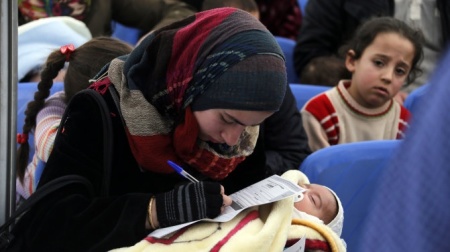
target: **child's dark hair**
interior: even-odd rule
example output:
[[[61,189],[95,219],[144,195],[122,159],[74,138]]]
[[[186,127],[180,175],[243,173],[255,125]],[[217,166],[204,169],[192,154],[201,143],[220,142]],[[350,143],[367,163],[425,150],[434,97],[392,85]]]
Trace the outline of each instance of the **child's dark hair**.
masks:
[[[415,51],[411,67],[411,69],[406,81],[406,85],[412,83],[418,76],[422,74],[422,70],[417,66],[423,57],[424,34],[419,30],[415,30],[402,21],[392,17],[376,17],[368,20],[361,25],[356,31],[349,43],[348,43],[340,49],[340,54],[345,55],[350,49],[355,52],[354,59],[359,59],[362,55],[365,49],[374,41],[375,37],[381,33],[396,33],[410,41],[413,45]]]
[[[105,65],[115,58],[130,53],[132,49],[131,45],[114,38],[106,37],[98,37],[92,39],[73,51],[68,59],[60,50],[53,51],[49,56],[41,73],[41,79],[37,86],[38,90],[34,95],[34,100],[29,102],[26,108],[23,129],[23,134],[28,136],[30,132],[36,125],[36,117],[39,111],[44,107],[45,99],[49,97],[51,88],[53,84],[53,80],[64,67],[67,59],[69,63],[64,79],[65,102],[67,103],[72,97],[76,93],[86,88],[90,85],[89,80],[97,74],[101,69]],[[17,176],[22,182],[24,177],[26,168],[28,164],[29,148],[28,141],[25,140],[19,147],[17,153]]]

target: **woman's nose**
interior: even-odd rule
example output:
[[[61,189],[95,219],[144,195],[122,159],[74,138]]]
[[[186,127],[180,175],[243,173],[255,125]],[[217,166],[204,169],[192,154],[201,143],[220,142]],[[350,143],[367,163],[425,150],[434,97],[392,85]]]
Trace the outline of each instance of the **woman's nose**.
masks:
[[[225,142],[228,146],[233,146],[238,144],[240,137],[242,133],[245,128],[246,127],[238,124],[235,124],[223,131],[223,138]]]

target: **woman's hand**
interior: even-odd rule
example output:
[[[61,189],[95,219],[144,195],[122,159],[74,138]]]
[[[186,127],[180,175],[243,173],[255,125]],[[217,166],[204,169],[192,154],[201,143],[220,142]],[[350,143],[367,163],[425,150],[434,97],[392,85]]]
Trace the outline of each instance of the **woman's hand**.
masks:
[[[232,198],[225,194],[224,188],[221,184],[220,188],[221,186],[221,194],[223,198],[223,203],[221,209],[221,213],[223,212],[226,207],[231,205],[232,203]]]
[[[232,199],[225,194],[223,186],[216,182],[204,182],[202,181],[197,183],[189,183],[178,187],[168,192],[156,195],[152,209],[155,213],[150,216],[157,216],[152,220],[155,227],[165,227],[193,221],[206,218],[214,218],[224,211],[225,207],[231,205]]]

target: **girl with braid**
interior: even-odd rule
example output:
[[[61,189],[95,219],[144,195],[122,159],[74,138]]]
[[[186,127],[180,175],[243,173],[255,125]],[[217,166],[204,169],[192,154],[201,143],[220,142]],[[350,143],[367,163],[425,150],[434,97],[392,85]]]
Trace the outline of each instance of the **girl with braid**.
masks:
[[[106,251],[119,247],[130,246],[145,238],[152,230],[219,215],[232,201],[228,194],[252,184],[267,171],[261,166],[249,166],[244,169],[235,169],[250,153],[264,151],[255,149],[260,124],[280,109],[287,90],[287,77],[283,53],[272,34],[254,17],[245,11],[233,8],[217,8],[202,12],[151,33],[128,55],[114,59],[98,73],[89,89],[103,98],[108,107],[114,136],[112,145],[111,168],[107,178],[104,172],[104,145],[102,121],[97,110],[87,102],[67,109],[68,119],[61,124],[62,129],[55,139],[55,144],[39,182],[38,188],[61,176],[72,174],[83,176],[93,184],[93,196],[82,185],[76,184],[62,188],[37,204],[15,227],[12,234],[24,238],[24,250],[49,251]],[[174,161],[200,181],[189,182],[174,171],[167,160]]]
[[[22,134],[18,134],[18,142],[20,145],[18,149],[17,162],[16,200],[20,201],[23,198],[27,198],[35,191],[39,176],[52,150],[55,137],[58,128],[67,103],[75,93],[90,86],[89,80],[107,63],[113,59],[122,55],[130,53],[132,49],[131,46],[119,40],[107,37],[99,37],[90,40],[76,49],[71,45],[62,46],[60,50],[56,50],[50,54],[46,62],[45,67],[41,73],[41,80],[38,84],[38,89],[35,93],[34,100],[29,102],[27,106],[25,121]],[[58,92],[49,97],[50,91],[53,84],[53,80],[65,66],[66,62],[69,62],[64,80],[64,91]],[[28,135],[32,132],[35,138],[35,152],[32,161],[28,163],[29,152]]]

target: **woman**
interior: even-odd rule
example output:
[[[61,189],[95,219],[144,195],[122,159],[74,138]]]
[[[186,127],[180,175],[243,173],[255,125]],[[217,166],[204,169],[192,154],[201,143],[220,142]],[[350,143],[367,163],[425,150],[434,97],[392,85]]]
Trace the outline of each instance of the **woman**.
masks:
[[[114,133],[112,163],[107,196],[88,197],[83,188],[71,186],[54,193],[36,207],[34,211],[19,223],[16,230],[24,230],[28,248],[52,250],[103,251],[114,248],[133,245],[154,229],[218,215],[231,201],[221,185],[245,157],[252,153],[258,136],[258,125],[280,108],[286,91],[287,81],[283,55],[275,39],[259,21],[244,11],[232,8],[222,8],[202,12],[150,34],[129,56],[115,59],[99,74],[91,88],[100,93],[108,104]],[[105,175],[103,170],[103,130],[98,115],[86,104],[84,109],[70,111],[55,142],[55,146],[42,175],[38,188],[55,178],[69,174],[82,175],[91,181],[97,191],[103,186]],[[197,178],[200,183],[188,183],[167,164],[168,159],[176,162]],[[252,184],[252,177],[235,185],[236,190]]]

